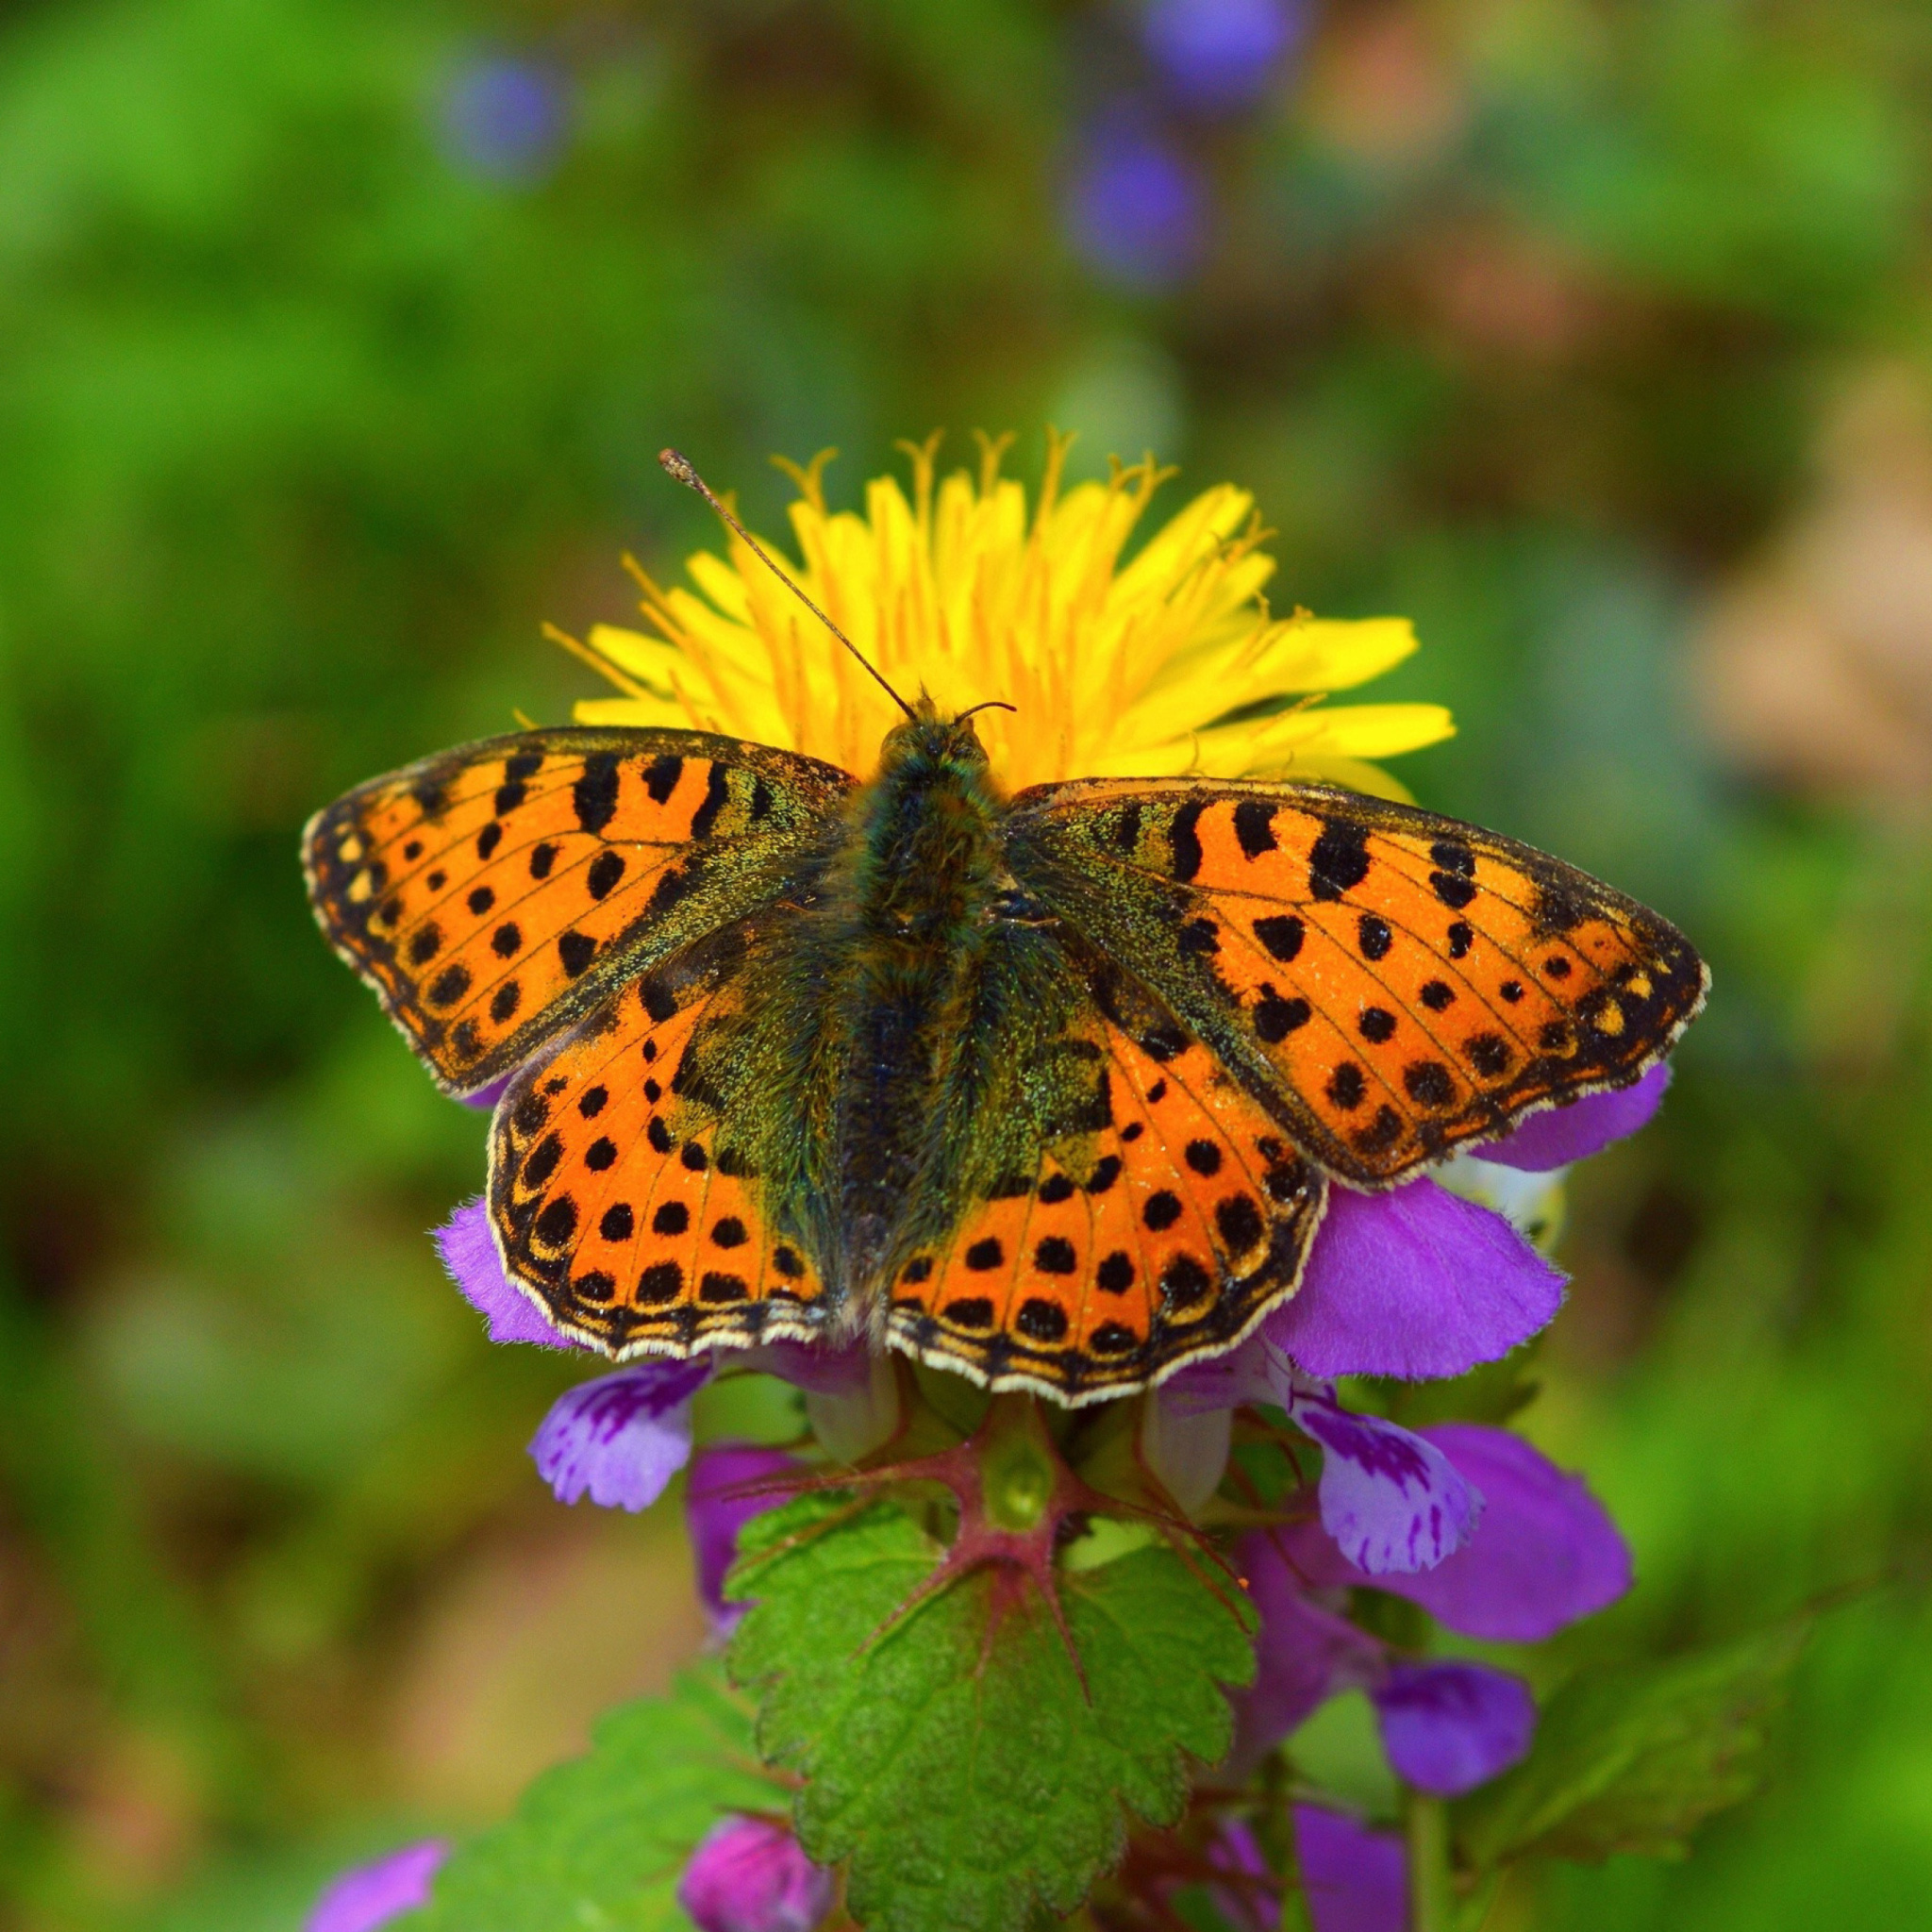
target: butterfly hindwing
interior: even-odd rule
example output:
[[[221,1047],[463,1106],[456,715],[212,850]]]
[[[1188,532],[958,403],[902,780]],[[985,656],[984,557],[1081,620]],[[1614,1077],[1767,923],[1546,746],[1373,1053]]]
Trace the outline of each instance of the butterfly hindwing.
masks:
[[[1701,1006],[1707,974],[1690,944],[1663,919],[1571,867],[1498,835],[1404,806],[1322,786],[1094,780],[1038,789],[1016,799],[1007,852],[1024,890],[1164,1001],[1318,1164],[1356,1185],[1385,1186],[1465,1142],[1492,1139],[1532,1109],[1634,1080],[1667,1051]]]
[[[1007,1145],[959,1193],[949,1219],[899,1261],[890,1291],[889,1337],[899,1348],[999,1389],[1027,1388],[1076,1405],[1158,1381],[1186,1362],[1228,1348],[1295,1288],[1325,1201],[1324,1177],[1286,1143],[1276,1124],[1163,1010],[1134,990],[1078,984],[1106,971],[1063,955],[1060,995],[1035,981],[1035,1009],[1056,1013],[1057,1040],[1028,1046],[1005,1104],[965,1121],[965,1140],[1001,1132]],[[1041,1119],[1041,1083],[1075,1087],[1044,1099],[1045,1130],[1013,1137],[1014,1123]]]
[[[361,786],[318,814],[305,832],[305,860],[314,909],[333,944],[379,994],[386,1008],[445,1089],[473,1092],[515,1068],[542,1041],[596,1006],[620,977],[644,970],[784,888],[787,863],[798,859],[857,781],[836,768],[786,752],[690,731],[564,728],[525,732],[464,747]]]
[[[492,1124],[489,1203],[492,1224],[512,1274],[538,1291],[557,1324],[615,1356],[650,1352],[688,1355],[710,1343],[813,1338],[822,1327],[821,1281],[799,1243],[774,1234],[759,1177],[726,1116],[693,1091],[691,1042],[706,1028],[727,1028],[742,1013],[741,957],[712,945],[625,984],[575,1027],[556,1052],[523,1071],[500,1098]]]

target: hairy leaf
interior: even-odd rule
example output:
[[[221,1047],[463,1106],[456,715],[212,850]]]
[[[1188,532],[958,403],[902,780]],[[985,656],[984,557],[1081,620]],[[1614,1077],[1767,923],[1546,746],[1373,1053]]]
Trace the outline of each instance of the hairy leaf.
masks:
[[[600,1722],[588,1755],[545,1773],[530,1787],[514,1817],[457,1852],[438,1877],[432,1906],[400,1923],[411,1932],[560,1932],[567,1927],[595,1927],[607,1932],[688,1932],[689,1921],[675,1901],[675,1886],[695,1841],[727,1810],[773,1811],[782,1807],[784,1792],[756,1773],[749,1715],[708,1671],[684,1674],[668,1695],[622,1706]]]
[[[1457,1841],[1466,1859],[1479,1869],[1534,1853],[1591,1861],[1618,1853],[1681,1856],[1690,1834],[1707,1816],[1747,1796],[1756,1785],[1763,1720],[1780,1697],[1784,1679],[1801,1649],[1807,1627],[1803,1623],[1761,1632],[1725,1645],[1665,1661],[1584,1674],[1563,1689],[1543,1711],[1532,1755],[1509,1774],[1461,1802],[1454,1810]]]
[[[1224,1601],[1166,1546],[1141,1548],[1096,1567],[1064,1574],[1059,1589],[1081,1671],[1077,1673],[1040,1589],[1004,1568],[972,1571],[901,1617],[894,1615],[933,1570],[942,1552],[900,1508],[881,1503],[852,1516],[813,1498],[755,1520],[735,1583],[755,1604],[730,1652],[733,1675],[764,1690],[758,1740],[766,1758],[807,1775],[795,1814],[802,1843],[821,1862],[847,1861],[850,1909],[873,1932],[1008,1932],[1039,1908],[1069,1912],[1124,1847],[1129,1816],[1171,1824],[1185,1803],[1190,1758],[1212,1764],[1229,1748],[1231,1717],[1220,1687],[1251,1677],[1250,1615],[1230,1585]]]

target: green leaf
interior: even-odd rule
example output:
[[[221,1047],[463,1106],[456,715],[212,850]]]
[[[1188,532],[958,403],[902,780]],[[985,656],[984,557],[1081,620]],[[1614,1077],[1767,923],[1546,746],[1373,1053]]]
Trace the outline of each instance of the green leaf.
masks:
[[[1708,1815],[1747,1796],[1756,1786],[1763,1721],[1777,1700],[1809,1626],[1802,1623],[1760,1632],[1728,1644],[1665,1661],[1586,1673],[1566,1686],[1543,1710],[1532,1754],[1511,1773],[1459,1803],[1455,1811],[1457,1840],[1466,1860],[1481,1870],[1531,1853],[1593,1861],[1618,1852],[1681,1857],[1690,1832]]]
[[[1008,1932],[1039,1907],[1068,1913],[1124,1848],[1128,1814],[1160,1825],[1179,1817],[1189,1786],[1188,1759],[1216,1762],[1231,1744],[1231,1713],[1219,1687],[1252,1677],[1251,1614],[1231,1587],[1223,1600],[1166,1546],[1139,1549],[1097,1567],[1063,1574],[1059,1591],[1088,1686],[1085,1691],[1041,1591],[1008,1569],[972,1571],[897,1621],[894,1614],[933,1571],[942,1550],[897,1507],[881,1503],[841,1519],[836,1505],[812,1497],[758,1518],[742,1534],[736,1585],[756,1601],[729,1654],[733,1676],[764,1690],[758,1740],[766,1758],[808,1776],[794,1814],[804,1847],[820,1862],[848,1861],[848,1905],[873,1932]]]
[[[600,1721],[588,1755],[545,1773],[531,1785],[513,1818],[456,1852],[438,1878],[431,1907],[401,1923],[412,1932],[563,1932],[563,1928],[596,1928],[602,1932],[688,1932],[689,1921],[675,1900],[675,1887],[691,1848],[724,1811],[780,1809],[785,1793],[756,1772],[750,1715],[717,1681],[714,1671],[682,1674],[669,1695],[622,1706]]]

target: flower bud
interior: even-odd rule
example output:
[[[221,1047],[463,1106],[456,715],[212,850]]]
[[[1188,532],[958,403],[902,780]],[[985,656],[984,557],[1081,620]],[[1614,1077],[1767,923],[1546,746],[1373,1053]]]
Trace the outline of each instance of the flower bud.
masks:
[[[831,1873],[809,1862],[788,1827],[776,1821],[740,1815],[723,1819],[696,1847],[678,1885],[677,1901],[701,1932],[811,1932],[831,1907],[834,1887]]]

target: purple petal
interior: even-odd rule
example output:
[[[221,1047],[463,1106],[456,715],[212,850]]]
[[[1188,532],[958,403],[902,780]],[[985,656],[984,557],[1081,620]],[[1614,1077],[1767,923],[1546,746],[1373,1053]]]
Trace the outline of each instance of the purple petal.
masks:
[[[1303,0],[1154,0],[1143,19],[1142,35],[1149,53],[1177,93],[1196,107],[1224,108],[1244,105],[1265,92],[1285,52],[1307,28],[1307,9]]]
[[[1423,1438],[1381,1418],[1349,1412],[1325,1393],[1296,1395],[1289,1414],[1324,1451],[1318,1493],[1322,1524],[1348,1559],[1372,1576],[1432,1568],[1468,1541],[1482,1509],[1482,1494],[1471,1488],[1443,1452]]]
[[[1299,1806],[1293,1810],[1297,1860],[1314,1932],[1407,1932],[1409,1923],[1406,1849],[1400,1837],[1370,1829],[1346,1814],[1313,1806]]]
[[[555,1348],[575,1348],[581,1345],[556,1329],[526,1293],[507,1277],[494,1241],[485,1202],[480,1196],[458,1208],[449,1222],[436,1231],[435,1240],[443,1265],[466,1299],[486,1317],[489,1339],[497,1342],[526,1342]]]
[[[696,1847],[678,1886],[677,1901],[701,1932],[809,1932],[830,1910],[834,1889],[832,1874],[809,1862],[789,1829],[775,1821],[735,1815],[720,1822]]]
[[[1497,1775],[1527,1755],[1538,1714],[1527,1686],[1518,1677],[1483,1665],[1456,1661],[1391,1667],[1383,1682],[1372,1690],[1387,1755],[1398,1774],[1416,1788],[1441,1796],[1457,1796]]]
[[[433,1840],[412,1845],[342,1874],[328,1887],[305,1922],[305,1932],[370,1932],[429,1902],[434,1875],[451,1850],[444,1840]]]
[[[1279,1918],[1279,1887],[1269,1868],[1254,1831],[1242,1819],[1230,1817],[1221,1821],[1216,1836],[1207,1844],[1207,1862],[1217,1871],[1227,1874],[1227,1881],[1210,1886],[1210,1893],[1222,1917],[1235,1925],[1252,1927],[1255,1932],[1272,1932]]]
[[[512,1073],[463,1098],[462,1104],[481,1109],[493,1109],[497,1102],[508,1089],[516,1075]]]
[[[722,1594],[724,1581],[736,1557],[739,1532],[744,1523],[786,1500],[778,1493],[733,1494],[732,1491],[803,1466],[782,1450],[738,1442],[719,1442],[700,1451],[692,1463],[686,1491],[687,1524],[695,1557],[699,1593],[715,1630],[722,1636],[731,1632],[749,1606],[725,1603]]]
[[[1480,1522],[1467,1545],[1427,1572],[1371,1577],[1346,1558],[1317,1523],[1295,1523],[1279,1532],[1288,1557],[1311,1589],[1371,1585],[1415,1601],[1448,1627],[1487,1641],[1535,1642],[1619,1599],[1630,1587],[1632,1569],[1629,1549],[1607,1513],[1579,1477],[1564,1474],[1521,1439],[1504,1430],[1454,1423],[1421,1432],[1485,1499]]]
[[[1440,1425],[1422,1432],[1482,1494],[1486,1507],[1471,1543],[1434,1569],[1415,1575],[1377,1578],[1378,1585],[1412,1599],[1449,1627],[1482,1641],[1507,1642],[1538,1642],[1624,1596],[1633,1579],[1630,1551],[1608,1514],[1579,1477],[1560,1471],[1525,1441],[1505,1430],[1460,1424]]]
[[[709,1357],[689,1361],[655,1359],[577,1386],[556,1401],[529,1447],[539,1470],[562,1503],[573,1504],[588,1493],[594,1504],[638,1511],[654,1502],[691,1456],[691,1396],[713,1372]]]
[[[1229,1764],[1236,1775],[1243,1775],[1334,1693],[1371,1683],[1382,1673],[1383,1647],[1352,1624],[1311,1601],[1277,1534],[1257,1531],[1241,1541],[1238,1557],[1259,1624],[1257,1639],[1257,1674],[1252,1684],[1235,1694],[1236,1741]]]
[[[777,1376],[795,1387],[813,1392],[837,1395],[858,1392],[868,1388],[873,1376],[873,1352],[862,1341],[841,1349],[787,1340],[769,1342],[740,1352],[730,1358],[749,1369]]]
[[[1560,1307],[1563,1279],[1504,1218],[1422,1179],[1375,1196],[1331,1184],[1327,1209],[1298,1292],[1266,1320],[1262,1332],[1307,1372],[1326,1379],[1344,1374],[1379,1374],[1412,1379],[1456,1376],[1479,1363],[1499,1358],[1544,1326]]]
[[[1590,1157],[1612,1141],[1637,1132],[1657,1113],[1673,1074],[1668,1064],[1659,1062],[1630,1086],[1598,1093],[1531,1115],[1502,1140],[1477,1147],[1474,1152],[1487,1160],[1523,1170],[1548,1171]]]

